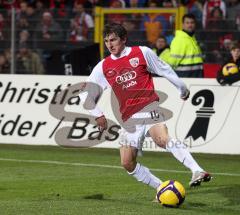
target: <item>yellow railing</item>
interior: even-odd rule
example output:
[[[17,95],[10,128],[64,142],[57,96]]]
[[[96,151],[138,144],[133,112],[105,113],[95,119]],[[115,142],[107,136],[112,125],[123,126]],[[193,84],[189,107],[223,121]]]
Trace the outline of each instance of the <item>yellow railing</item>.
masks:
[[[182,27],[182,17],[186,11],[185,7],[171,8],[162,8],[152,9],[138,8],[118,9],[106,8],[96,7],[95,10],[95,25],[94,40],[95,42],[100,44],[100,54],[102,59],[104,55],[103,29],[104,27],[104,19],[106,14],[148,14],[152,13],[163,14],[170,14],[174,15],[175,19],[175,29],[181,29]]]

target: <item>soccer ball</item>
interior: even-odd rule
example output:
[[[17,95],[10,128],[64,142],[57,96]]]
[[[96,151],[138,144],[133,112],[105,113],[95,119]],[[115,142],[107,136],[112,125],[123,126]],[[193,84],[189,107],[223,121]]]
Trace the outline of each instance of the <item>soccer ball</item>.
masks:
[[[225,76],[226,76],[237,73],[239,72],[238,67],[236,64],[232,63],[229,63],[225,65],[224,66],[222,70],[222,74]]]
[[[162,183],[157,190],[157,194],[156,197],[160,204],[167,207],[178,207],[184,202],[185,196],[185,189],[181,183],[177,181],[173,180],[169,180]]]

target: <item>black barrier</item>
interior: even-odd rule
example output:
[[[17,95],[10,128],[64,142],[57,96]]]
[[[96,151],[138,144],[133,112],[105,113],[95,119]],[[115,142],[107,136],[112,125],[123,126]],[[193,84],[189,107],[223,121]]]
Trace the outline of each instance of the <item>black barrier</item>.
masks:
[[[99,44],[95,43],[79,43],[77,44],[65,44],[62,48],[61,45],[58,49],[46,50],[43,54],[45,59],[46,71],[47,74],[60,75],[75,75],[88,76],[91,72],[95,65],[100,61],[100,57]]]

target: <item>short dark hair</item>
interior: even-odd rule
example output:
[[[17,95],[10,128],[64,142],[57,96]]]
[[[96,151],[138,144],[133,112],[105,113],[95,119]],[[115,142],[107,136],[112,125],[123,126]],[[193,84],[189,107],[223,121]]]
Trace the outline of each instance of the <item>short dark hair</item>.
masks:
[[[165,36],[161,35],[156,39],[162,39],[166,42],[167,42],[167,38]]]
[[[104,28],[103,34],[104,36],[104,38],[110,34],[115,33],[116,36],[120,37],[121,40],[127,38],[127,31],[121,24],[115,23],[109,23],[111,24],[106,24]]]
[[[232,51],[232,50],[236,49],[240,49],[240,48],[239,44],[235,43],[233,43],[230,50]]]
[[[189,14],[185,14],[182,18],[182,24],[184,22],[186,18],[193,19],[196,23],[196,18],[194,14],[188,13]]]

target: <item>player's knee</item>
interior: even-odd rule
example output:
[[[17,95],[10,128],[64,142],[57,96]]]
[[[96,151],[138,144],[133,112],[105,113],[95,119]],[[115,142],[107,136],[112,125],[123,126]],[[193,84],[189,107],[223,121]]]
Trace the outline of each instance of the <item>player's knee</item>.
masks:
[[[121,164],[124,169],[129,172],[131,172],[135,169],[136,165],[136,162],[134,161],[125,160],[121,161]]]

